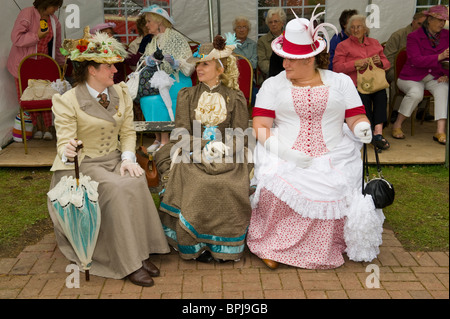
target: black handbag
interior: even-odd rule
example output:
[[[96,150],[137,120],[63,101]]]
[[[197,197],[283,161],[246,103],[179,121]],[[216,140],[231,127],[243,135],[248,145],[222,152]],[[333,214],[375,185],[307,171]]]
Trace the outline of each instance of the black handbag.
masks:
[[[393,185],[385,179],[382,173],[381,166],[379,160],[377,148],[375,146],[375,154],[377,166],[378,176],[370,180],[368,165],[367,146],[368,145],[364,144],[363,158],[362,191],[363,195],[370,194],[374,202],[376,208],[384,208],[390,205],[394,202],[395,195],[395,191]]]

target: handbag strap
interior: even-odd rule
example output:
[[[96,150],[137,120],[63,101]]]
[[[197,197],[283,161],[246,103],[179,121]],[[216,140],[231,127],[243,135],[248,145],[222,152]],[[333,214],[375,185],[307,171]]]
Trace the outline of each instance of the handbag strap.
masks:
[[[368,69],[369,69],[370,66],[372,66],[372,69],[377,68],[378,68],[373,61],[372,57],[368,58],[369,62],[368,61],[368,66],[364,69],[360,67],[357,67],[356,69],[358,72],[359,74],[359,71],[364,70],[364,71]],[[362,72],[361,74],[363,74]]]
[[[135,71],[136,72],[140,73],[144,68],[142,67],[144,64],[145,60],[143,59],[141,60],[139,61],[141,62],[139,62]]]
[[[362,194],[365,195],[364,189],[364,185],[365,181],[368,182],[370,177],[369,173],[369,169],[367,149],[367,144],[364,144],[363,149],[363,164],[362,185]],[[382,171],[379,159],[378,151],[378,147],[374,146],[375,157],[377,166],[377,171],[380,178],[384,178],[382,174]]]

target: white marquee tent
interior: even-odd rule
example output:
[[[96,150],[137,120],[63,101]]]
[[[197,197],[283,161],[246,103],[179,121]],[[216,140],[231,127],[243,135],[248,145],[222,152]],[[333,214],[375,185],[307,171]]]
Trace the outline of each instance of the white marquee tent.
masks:
[[[200,42],[209,41],[211,32],[210,27],[214,28],[215,33],[219,31],[218,20],[221,24],[220,27],[221,33],[232,32],[231,22],[236,15],[244,15],[250,18],[253,27],[250,37],[256,40],[257,32],[258,0],[171,0],[172,15],[176,23],[176,28],[192,39]],[[371,36],[382,42],[386,41],[391,33],[409,24],[416,10],[416,0],[401,0],[397,1],[385,0],[326,0],[326,21],[334,24],[339,29],[338,19],[342,11],[346,9],[357,9],[360,13],[368,15],[369,22],[372,26]],[[0,12],[0,23],[1,27],[0,40],[2,44],[0,48],[0,147],[5,145],[12,139],[12,128],[18,109],[17,95],[13,78],[6,69],[6,65],[11,45],[10,33],[20,8],[32,6],[33,0],[3,0]],[[104,21],[103,0],[64,0],[64,6],[57,12],[67,38],[77,38],[81,37],[83,27],[87,25],[95,25]],[[210,15],[213,20],[211,24],[209,19]],[[79,8],[79,16],[75,13]],[[212,8],[211,16],[209,9]],[[220,10],[217,9],[220,3]]]

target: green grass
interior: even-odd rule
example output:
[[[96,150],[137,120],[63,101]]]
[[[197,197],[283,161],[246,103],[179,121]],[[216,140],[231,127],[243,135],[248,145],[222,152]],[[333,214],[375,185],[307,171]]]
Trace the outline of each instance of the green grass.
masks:
[[[444,166],[434,166],[389,166],[383,167],[383,173],[386,179],[393,183],[396,193],[395,203],[383,210],[386,217],[385,227],[392,229],[407,251],[449,251],[449,172]],[[13,245],[26,235],[28,230],[49,219],[46,198],[51,178],[51,172],[46,168],[21,169],[11,168],[0,168],[0,248]],[[157,194],[152,194],[156,205],[159,206],[159,199]],[[371,172],[375,172],[375,168],[371,168]]]
[[[393,229],[397,237],[402,243],[407,251],[449,251],[449,172],[444,166],[392,166],[382,168],[384,177],[392,183],[396,192],[396,197],[393,204],[383,210],[386,217],[386,222],[389,227]]]
[[[51,178],[51,174],[48,168],[44,169],[0,169],[0,197],[1,201],[0,210],[0,248],[13,242],[23,234],[27,229],[49,217],[46,202],[46,194],[49,188]]]

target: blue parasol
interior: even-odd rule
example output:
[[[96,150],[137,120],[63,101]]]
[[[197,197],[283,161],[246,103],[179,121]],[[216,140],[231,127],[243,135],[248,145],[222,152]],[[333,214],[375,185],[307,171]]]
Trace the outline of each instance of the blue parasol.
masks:
[[[73,248],[80,261],[86,277],[86,281],[89,281],[89,272],[92,262],[92,257],[97,241],[101,219],[100,208],[98,202],[98,182],[92,181],[90,177],[79,173],[78,158],[76,155],[75,160],[75,172],[76,177],[70,176],[64,176],[56,186],[51,190],[47,194],[55,209],[57,218],[66,236]]]

